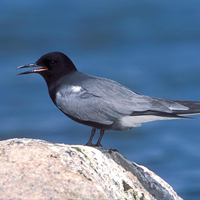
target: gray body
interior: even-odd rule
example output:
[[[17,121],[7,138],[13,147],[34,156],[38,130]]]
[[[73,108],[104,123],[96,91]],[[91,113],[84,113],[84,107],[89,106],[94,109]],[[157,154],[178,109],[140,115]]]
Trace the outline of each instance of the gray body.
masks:
[[[157,120],[161,120],[183,118],[182,115],[186,115],[200,112],[200,103],[191,101],[179,101],[160,99],[141,95],[125,87],[114,81],[108,79],[91,76],[78,71],[74,71],[63,76],[53,83],[48,85],[49,93],[51,98],[58,108],[70,118],[80,123],[103,130],[107,130],[111,129],[116,130],[127,130],[133,127],[139,126],[143,123]]]

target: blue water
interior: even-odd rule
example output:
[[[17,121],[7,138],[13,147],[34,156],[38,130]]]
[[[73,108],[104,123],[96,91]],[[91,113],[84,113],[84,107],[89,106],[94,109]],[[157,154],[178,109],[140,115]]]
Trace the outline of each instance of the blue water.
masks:
[[[91,128],[74,122],[69,119],[56,108],[50,100],[44,80],[40,76],[35,74],[23,76],[15,76],[19,72],[15,68],[21,65],[35,62],[41,55],[53,51],[62,51],[70,57],[80,71],[94,75],[112,79],[142,94],[163,98],[185,100],[200,100],[200,1],[195,0],[177,1],[172,0],[164,1],[157,0],[127,1],[122,0],[80,1],[65,0],[55,1],[26,1],[2,0],[0,4],[0,70],[0,87],[1,91],[0,106],[0,140],[18,137],[36,138],[54,142],[73,144],[85,144],[89,138]],[[147,123],[142,126],[125,132],[107,131],[102,141],[103,146],[113,148],[118,150],[129,159],[147,167],[168,182],[183,199],[200,199],[200,117],[196,116],[194,120],[185,120],[163,121]]]

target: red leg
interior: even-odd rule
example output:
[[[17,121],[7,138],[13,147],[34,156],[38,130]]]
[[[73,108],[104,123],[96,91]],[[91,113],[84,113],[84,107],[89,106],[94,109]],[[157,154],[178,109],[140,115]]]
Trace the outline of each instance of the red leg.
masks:
[[[101,130],[100,132],[100,136],[95,146],[100,147],[98,146],[103,146],[99,143],[101,143],[101,140],[104,134],[105,130]]]
[[[92,144],[92,141],[96,131],[96,128],[93,127],[92,129],[90,138],[87,144],[85,145],[90,146],[94,146],[96,145]]]

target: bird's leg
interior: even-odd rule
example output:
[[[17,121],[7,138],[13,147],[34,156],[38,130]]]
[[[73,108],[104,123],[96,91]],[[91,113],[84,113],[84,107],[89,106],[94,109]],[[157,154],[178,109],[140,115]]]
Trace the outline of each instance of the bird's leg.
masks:
[[[100,136],[96,144],[94,145],[98,147],[103,145],[99,144],[101,143],[101,140],[104,134],[105,130],[101,130],[100,132]]]
[[[93,127],[92,129],[90,138],[87,144],[85,145],[90,146],[94,146],[94,144],[92,144],[92,141],[96,131],[96,128]]]

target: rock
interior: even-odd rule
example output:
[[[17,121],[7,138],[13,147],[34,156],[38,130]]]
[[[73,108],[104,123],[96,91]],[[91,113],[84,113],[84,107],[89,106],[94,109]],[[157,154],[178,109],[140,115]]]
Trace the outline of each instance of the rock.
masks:
[[[0,142],[0,199],[75,199],[129,199],[146,199],[160,199],[179,200],[181,199],[166,182],[145,167],[141,166],[126,159],[122,154],[115,150],[103,148],[97,148],[79,145],[72,145],[52,143],[40,140],[28,139],[11,139]]]

